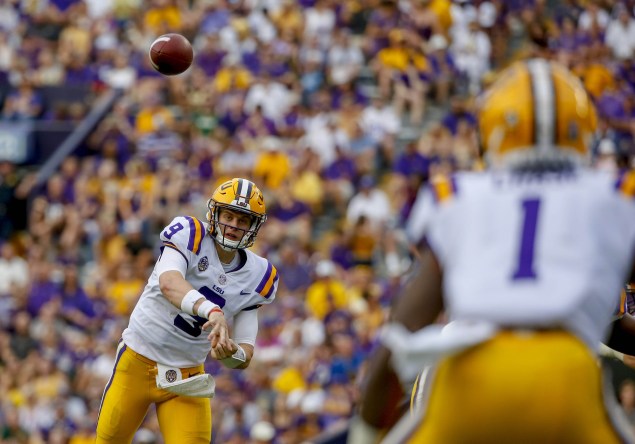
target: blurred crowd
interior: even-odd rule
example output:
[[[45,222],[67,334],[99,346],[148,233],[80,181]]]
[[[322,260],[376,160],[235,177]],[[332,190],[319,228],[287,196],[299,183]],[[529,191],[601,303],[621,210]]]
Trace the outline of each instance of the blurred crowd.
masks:
[[[216,376],[217,396],[212,400],[215,442],[297,443],[342,424],[350,417],[357,398],[365,360],[414,257],[401,229],[420,185],[440,174],[480,168],[474,100],[502,66],[534,54],[555,58],[575,70],[596,102],[601,116],[594,164],[608,170],[633,166],[635,125],[635,1],[606,0],[491,0],[348,0],[0,0],[0,83],[7,92],[0,100],[0,120],[82,119],[90,104],[77,102],[64,107],[46,105],[39,92],[42,88],[84,84],[96,95],[114,87],[125,93],[91,134],[82,153],[68,157],[42,187],[34,187],[28,167],[0,161],[0,441],[8,443],[92,443],[102,392],[112,372],[117,342],[158,255],[159,232],[175,215],[193,215],[205,221],[206,201],[219,183],[233,177],[248,177],[264,190],[269,217],[253,249],[276,265],[281,279],[276,303],[262,310],[255,358],[247,371],[229,371],[210,361],[207,370]],[[191,68],[181,76],[163,77],[151,68],[146,52],[157,35],[179,31],[193,43],[196,57]],[[150,412],[135,442],[162,443],[154,413]],[[633,383],[623,387],[631,405]]]

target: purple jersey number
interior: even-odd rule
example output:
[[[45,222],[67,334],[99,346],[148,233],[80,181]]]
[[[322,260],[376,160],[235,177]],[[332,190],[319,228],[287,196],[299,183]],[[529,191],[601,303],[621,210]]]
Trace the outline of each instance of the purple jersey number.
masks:
[[[180,223],[178,222],[168,227],[168,229],[163,232],[163,235],[166,239],[171,240],[172,236],[185,227]]]
[[[522,205],[524,214],[522,232],[522,237],[520,245],[518,260],[516,269],[512,277],[513,280],[534,279],[537,277],[534,267],[535,240],[537,224],[538,214],[540,206],[540,200],[537,198],[522,200]]]

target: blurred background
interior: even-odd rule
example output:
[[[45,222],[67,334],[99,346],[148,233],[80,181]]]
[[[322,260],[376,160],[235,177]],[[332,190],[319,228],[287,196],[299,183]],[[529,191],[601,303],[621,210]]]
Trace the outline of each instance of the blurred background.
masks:
[[[281,279],[276,303],[262,310],[255,358],[247,371],[229,371],[210,361],[207,370],[216,376],[217,394],[213,401],[214,440],[219,443],[300,443],[344,428],[356,403],[365,360],[375,345],[375,336],[414,258],[402,230],[418,188],[437,174],[480,168],[474,101],[502,66],[533,55],[555,58],[575,70],[599,107],[600,123],[593,150],[595,167],[612,171],[634,165],[635,106],[635,1],[606,0],[346,0],[0,0],[0,443],[92,443],[102,391],[112,372],[117,342],[158,255],[159,232],[176,214],[205,218],[206,201],[218,184],[235,176],[254,180],[265,193],[269,217],[253,249],[277,266]],[[195,62],[185,74],[167,78],[151,69],[146,51],[157,36],[172,32],[182,33],[194,44]],[[615,388],[631,422],[635,424],[635,375],[623,366],[615,369]],[[138,443],[162,443],[153,410],[134,440]]]

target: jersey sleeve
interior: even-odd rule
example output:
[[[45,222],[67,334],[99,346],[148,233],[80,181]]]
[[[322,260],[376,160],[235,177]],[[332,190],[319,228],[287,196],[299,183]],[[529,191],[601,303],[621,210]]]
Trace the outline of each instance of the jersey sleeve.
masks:
[[[276,267],[272,265],[269,261],[262,259],[266,264],[266,269],[260,275],[259,282],[255,290],[262,298],[261,304],[271,304],[275,298],[279,281],[279,276]]]
[[[243,310],[234,317],[233,334],[233,338],[237,344],[246,343],[251,345],[255,345],[258,329],[258,317],[257,310],[251,310],[247,311]]]
[[[161,255],[155,266],[155,270],[158,276],[161,276],[164,272],[171,271],[178,271],[185,278],[189,264],[188,260],[184,257],[182,253],[176,249],[163,247]]]
[[[160,238],[164,248],[171,248],[181,253],[189,265],[191,259],[200,253],[202,242],[205,235],[205,227],[201,221],[196,218],[189,216],[178,216],[172,220],[172,222],[161,231]]]

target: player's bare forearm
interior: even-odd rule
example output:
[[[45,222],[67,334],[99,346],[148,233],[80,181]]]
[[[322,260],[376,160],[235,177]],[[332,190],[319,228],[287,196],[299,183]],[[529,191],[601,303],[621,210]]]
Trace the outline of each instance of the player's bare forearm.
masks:
[[[427,249],[421,252],[420,264],[410,281],[395,302],[391,312],[391,320],[402,324],[413,332],[434,323],[443,309],[442,284],[442,272],[437,260],[431,250]]]
[[[360,415],[365,422],[378,429],[384,429],[390,427],[397,421],[400,416],[397,407],[400,400],[404,394],[398,378],[390,363],[390,351],[381,345],[369,363],[368,373],[363,392],[361,402]]]
[[[615,350],[626,355],[635,355],[635,317],[634,317],[627,313],[625,314],[619,319],[613,322],[611,331],[608,339],[606,345]]]
[[[436,259],[430,250],[426,250],[421,253],[421,261],[411,280],[396,300],[391,313],[392,321],[401,323],[412,332],[416,331],[434,322],[443,308],[442,291],[442,277],[440,268]],[[385,428],[393,425],[399,416],[397,406],[403,394],[400,383],[391,363],[389,350],[382,346],[373,357],[369,365],[366,387],[363,393],[360,413],[365,422],[377,428]]]
[[[184,279],[181,273],[175,270],[176,271],[164,271],[159,277],[159,285],[162,293],[172,304],[178,308],[180,308],[184,297],[188,292],[194,289],[192,285]],[[194,310],[197,310],[200,305],[205,299],[202,295],[201,298],[194,306]]]

